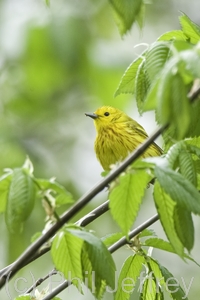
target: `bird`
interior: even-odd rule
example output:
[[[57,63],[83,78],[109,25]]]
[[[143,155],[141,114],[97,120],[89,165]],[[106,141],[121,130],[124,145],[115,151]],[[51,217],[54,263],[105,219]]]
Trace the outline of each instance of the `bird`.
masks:
[[[85,113],[85,115],[93,119],[97,134],[94,145],[96,156],[105,171],[109,171],[112,165],[122,161],[133,151],[142,143],[146,140],[148,136],[144,128],[137,122],[122,111],[117,108],[110,106],[102,106],[93,113]],[[148,157],[159,156],[162,154],[162,150],[157,144],[153,142],[141,156],[143,158]]]

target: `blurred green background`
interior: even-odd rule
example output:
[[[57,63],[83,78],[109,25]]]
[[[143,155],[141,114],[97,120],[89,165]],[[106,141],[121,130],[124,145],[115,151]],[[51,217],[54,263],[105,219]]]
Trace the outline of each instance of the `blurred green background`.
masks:
[[[93,149],[95,130],[91,120],[85,117],[84,112],[93,111],[98,107],[105,104],[115,106],[123,110],[142,124],[146,129],[148,133],[152,133],[156,127],[153,113],[148,113],[141,117],[138,113],[132,95],[113,96],[122,75],[127,67],[149,44],[153,42],[164,32],[179,28],[178,17],[181,11],[185,12],[192,20],[200,24],[199,13],[200,3],[194,0],[186,1],[155,1],[146,7],[145,27],[142,31],[135,25],[128,34],[121,38],[113,18],[110,4],[105,0],[64,0],[51,0],[49,8],[43,0],[0,0],[0,158],[0,173],[3,174],[3,168],[12,168],[21,166],[28,155],[33,163],[35,176],[46,178],[54,177],[70,191],[76,199],[95,184],[101,178],[100,174],[102,170],[95,156]],[[24,231],[21,235],[13,236],[9,235],[4,224],[4,216],[0,216],[1,233],[0,254],[0,268],[4,267],[15,259],[29,245],[31,236],[36,232],[43,230],[45,215],[41,203],[37,203],[35,209],[30,218],[26,223]],[[18,274],[10,283],[7,290],[2,291],[3,299],[12,299],[20,293],[17,289],[23,291],[32,284],[32,274],[35,279],[46,275],[53,267],[48,253]],[[187,287],[194,276],[189,293],[190,299],[197,299],[199,270],[197,266],[191,263],[186,264],[177,256],[154,251],[153,255],[172,272],[175,277],[181,282],[181,275],[184,279]],[[119,230],[108,213],[107,213],[87,227],[96,232],[100,236]],[[139,224],[155,213],[150,191],[149,190],[135,225]],[[74,220],[83,215],[107,199],[107,193],[104,191],[89,204]],[[70,292],[64,291],[59,296],[64,299],[68,294],[71,298],[82,299],[94,299],[87,290],[83,296],[71,287]],[[114,255],[118,268],[130,253],[125,247]],[[192,253],[197,260],[200,245],[197,235],[195,247]],[[160,236],[164,235],[158,222],[153,227]],[[60,278],[55,276],[51,287],[57,287]],[[16,284],[16,280],[20,276],[27,279],[27,283],[22,280]],[[112,299],[112,294],[107,294],[104,299]],[[197,233],[200,222],[195,219]],[[157,142],[162,146],[162,139]],[[48,281],[38,289],[46,286]]]

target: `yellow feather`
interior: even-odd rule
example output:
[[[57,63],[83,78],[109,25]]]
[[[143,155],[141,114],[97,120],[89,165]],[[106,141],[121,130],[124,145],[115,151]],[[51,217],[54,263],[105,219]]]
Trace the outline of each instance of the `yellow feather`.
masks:
[[[148,136],[146,132],[142,126],[123,112],[118,109],[108,106],[104,106],[99,108],[93,113],[86,113],[86,116],[89,116],[94,119],[94,124],[96,128],[97,134],[95,142],[95,150],[97,158],[100,162],[104,170],[109,170],[111,165],[121,161],[127,157],[129,153],[136,149],[139,145],[145,141]],[[162,150],[157,144],[153,143],[149,147],[144,153],[142,157],[154,156],[158,156],[162,154]]]

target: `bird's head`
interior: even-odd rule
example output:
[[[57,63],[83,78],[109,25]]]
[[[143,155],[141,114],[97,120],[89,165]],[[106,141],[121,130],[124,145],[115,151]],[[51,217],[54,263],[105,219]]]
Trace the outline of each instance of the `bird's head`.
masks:
[[[114,123],[125,122],[127,118],[127,115],[118,109],[114,108],[110,106],[104,106],[99,108],[93,113],[85,113],[85,115],[90,117],[94,119],[94,123],[97,130],[98,131],[101,129],[108,127],[112,124]]]

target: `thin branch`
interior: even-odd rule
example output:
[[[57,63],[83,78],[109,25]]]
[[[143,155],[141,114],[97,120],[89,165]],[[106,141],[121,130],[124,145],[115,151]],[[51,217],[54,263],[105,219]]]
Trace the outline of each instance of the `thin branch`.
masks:
[[[56,269],[53,269],[50,273],[42,278],[39,278],[26,292],[26,294],[31,293],[35,288],[43,283],[46,279],[50,278],[50,276],[57,275],[58,271],[57,273]]]
[[[107,201],[100,205],[96,208],[87,214],[76,222],[74,223],[80,226],[85,226],[89,224],[103,214],[109,210],[109,200],[107,200]]]
[[[56,288],[53,291],[43,298],[43,300],[50,300],[61,292],[65,289],[69,287],[72,283],[69,281],[66,280]]]
[[[113,170],[103,179],[84,195],[66,212],[61,216],[60,220],[56,223],[42,236],[27,248],[12,265],[12,266],[5,271],[2,276],[0,280],[0,288],[4,286],[6,282],[12,278],[33,256],[38,249],[54,235],[57,231],[77,213],[90,201],[110,183],[146,150],[151,144],[169,125],[165,125],[160,128],[142,144],[128,157],[115,169]]]
[[[154,223],[159,220],[159,217],[157,213],[156,215],[155,215],[140,225],[136,228],[134,229],[128,234],[129,238],[130,239],[131,239],[137,235],[145,229],[147,228]],[[108,248],[108,250],[112,253],[119,249],[121,247],[128,243],[130,243],[129,242],[125,236],[119,240]]]
[[[142,231],[147,228],[151,225],[155,223],[159,218],[158,214],[155,215],[140,225],[136,228],[131,231],[128,236],[129,236],[129,239],[132,239]],[[72,284],[72,283],[66,280],[56,288],[53,291],[43,298],[43,300],[50,300],[61,292],[65,289]],[[108,250],[112,253],[128,243],[130,243],[129,242],[125,236],[118,241],[109,247]]]

